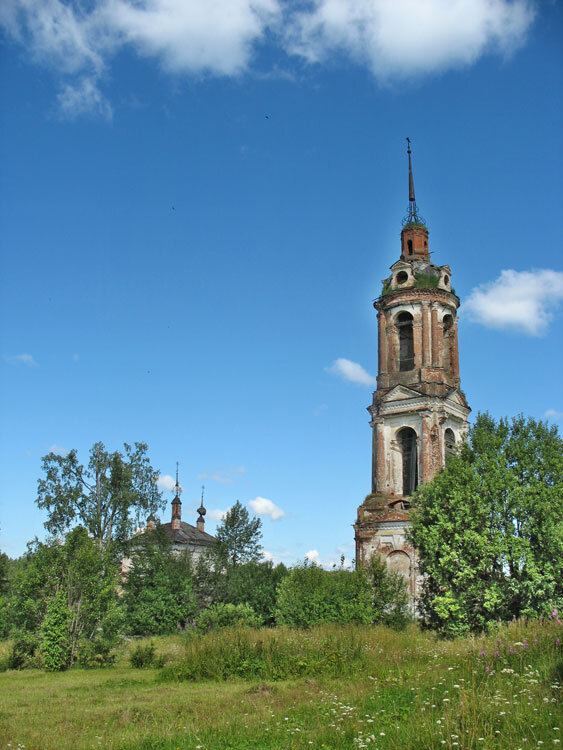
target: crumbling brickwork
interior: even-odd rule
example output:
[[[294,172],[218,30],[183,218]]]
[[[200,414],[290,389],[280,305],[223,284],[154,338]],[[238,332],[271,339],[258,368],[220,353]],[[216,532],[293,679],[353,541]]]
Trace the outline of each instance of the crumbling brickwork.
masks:
[[[420,581],[417,569],[416,552],[406,541],[405,532],[410,522],[410,495],[418,484],[428,482],[444,464],[446,454],[464,439],[470,410],[460,386],[457,325],[458,298],[452,288],[450,266],[436,266],[430,260],[427,227],[417,218],[413,187],[414,221],[408,222],[401,232],[401,257],[391,268],[391,275],[383,281],[383,293],[374,303],[378,318],[378,368],[377,387],[369,409],[373,438],[371,491],[358,509],[355,531],[357,565],[365,564],[373,554],[381,555],[389,567],[399,571],[407,579],[414,609]]]

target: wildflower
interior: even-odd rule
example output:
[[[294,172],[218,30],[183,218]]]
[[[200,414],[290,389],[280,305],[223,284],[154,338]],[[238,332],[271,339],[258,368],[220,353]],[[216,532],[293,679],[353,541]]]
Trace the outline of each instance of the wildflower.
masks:
[[[552,619],[557,619],[558,617],[558,610],[555,608],[554,608],[551,615],[554,618]]]
[[[498,658],[499,656],[499,652],[500,651],[496,650],[494,652],[494,658]]]
[[[485,671],[486,671],[487,674],[491,673],[490,672],[490,668],[488,664],[487,663]]]
[[[559,637],[556,637],[555,642],[558,647],[560,645],[560,641]]]
[[[480,652],[480,656],[484,658],[485,658],[486,654],[485,654],[484,650],[481,650]]]

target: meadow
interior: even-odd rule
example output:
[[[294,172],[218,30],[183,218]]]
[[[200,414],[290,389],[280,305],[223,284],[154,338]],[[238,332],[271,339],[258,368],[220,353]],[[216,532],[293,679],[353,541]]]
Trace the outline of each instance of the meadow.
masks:
[[[413,625],[401,632],[374,626],[321,626],[305,631],[277,628],[214,631],[205,635],[182,635],[154,638],[157,666],[132,668],[130,658],[139,641],[123,643],[114,666],[101,669],[73,669],[58,674],[34,669],[0,673],[0,747],[12,750],[83,748],[226,750],[297,748],[404,748],[464,748],[524,750],[534,747],[558,747],[563,723],[561,693],[563,682],[562,627],[555,617],[541,622],[514,622],[487,636],[443,641]],[[10,644],[3,642],[0,652],[5,654]]]

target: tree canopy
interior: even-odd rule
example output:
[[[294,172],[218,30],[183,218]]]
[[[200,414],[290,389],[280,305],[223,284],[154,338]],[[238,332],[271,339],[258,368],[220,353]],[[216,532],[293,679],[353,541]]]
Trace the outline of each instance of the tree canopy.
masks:
[[[224,562],[234,566],[260,560],[262,548],[260,541],[262,536],[262,521],[258,518],[251,519],[248,510],[238,501],[230,508],[225,517],[218,526],[215,535],[217,553]]]
[[[158,473],[153,469],[147,456],[147,444],[135,443],[134,447],[124,443],[124,453],[107,451],[102,442],[92,445],[88,466],[83,466],[78,460],[76,450],[71,450],[65,457],[52,452],[43,458],[41,466],[46,476],[38,481],[37,505],[49,513],[45,526],[49,532],[60,536],[77,523],[82,525],[92,537],[105,544],[113,540],[122,542],[128,538],[134,528],[136,516],[154,513],[165,505],[156,483]]]
[[[487,413],[479,415],[470,432],[469,441],[458,454],[450,457],[445,468],[429,483],[418,488],[413,498],[411,540],[418,551],[420,570],[424,577],[420,608],[426,624],[446,634],[454,635],[484,628],[489,621],[524,616],[539,616],[563,605],[563,441],[555,426],[523,416],[496,421]]]

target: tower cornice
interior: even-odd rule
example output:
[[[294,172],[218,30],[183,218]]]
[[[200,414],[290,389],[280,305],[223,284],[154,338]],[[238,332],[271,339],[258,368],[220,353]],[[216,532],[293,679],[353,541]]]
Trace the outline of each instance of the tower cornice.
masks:
[[[376,299],[373,304],[374,308],[379,311],[383,311],[407,302],[443,302],[448,304],[456,310],[460,304],[460,300],[457,295],[451,292],[437,288],[419,289],[408,287],[408,288],[393,290]]]

